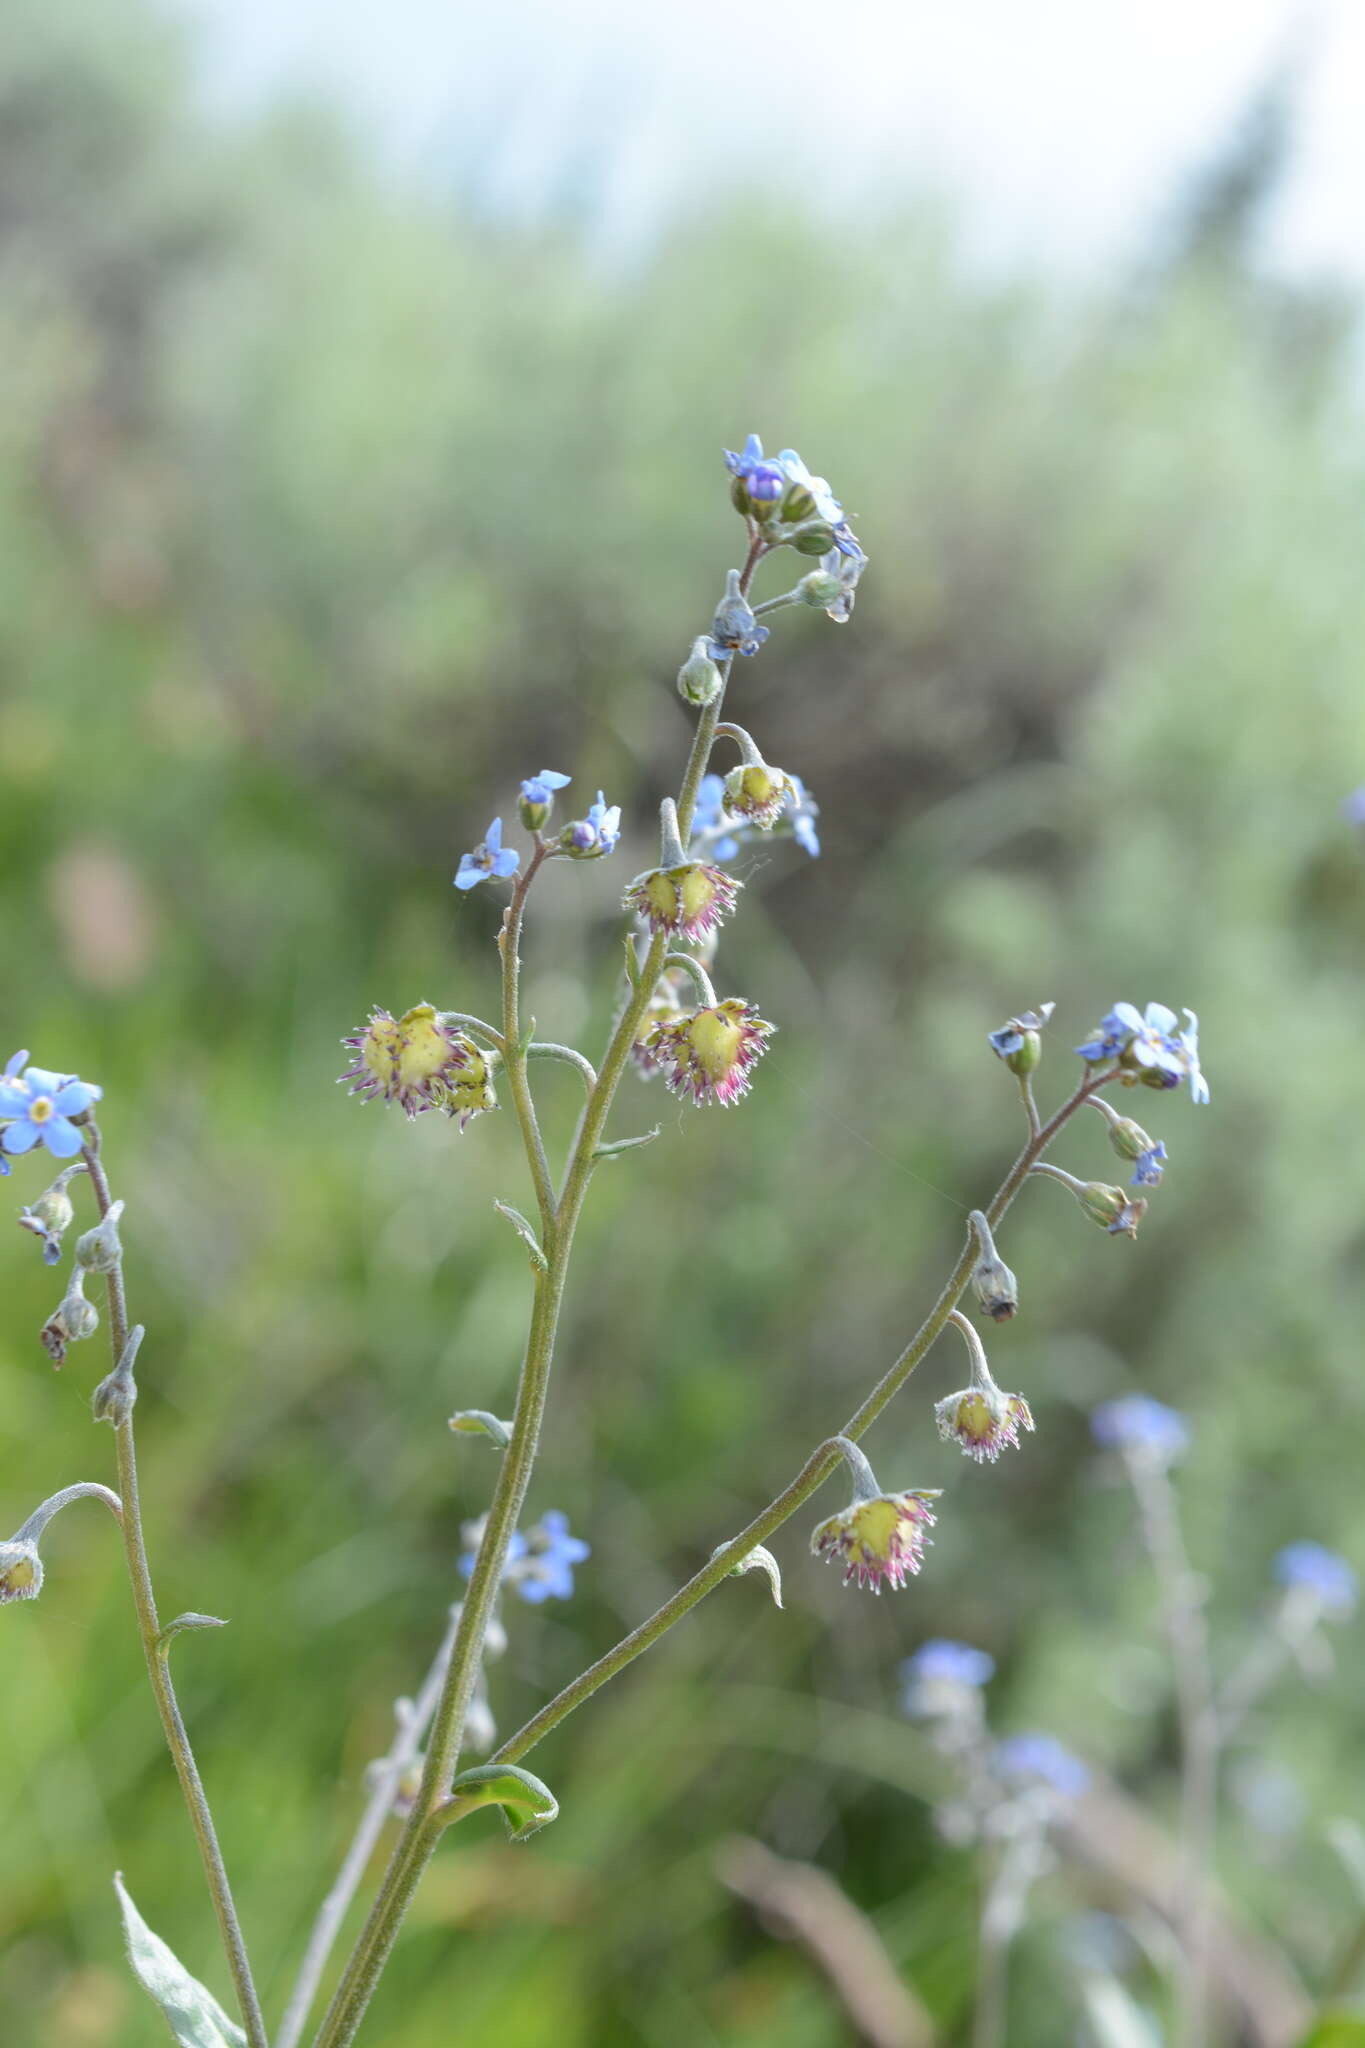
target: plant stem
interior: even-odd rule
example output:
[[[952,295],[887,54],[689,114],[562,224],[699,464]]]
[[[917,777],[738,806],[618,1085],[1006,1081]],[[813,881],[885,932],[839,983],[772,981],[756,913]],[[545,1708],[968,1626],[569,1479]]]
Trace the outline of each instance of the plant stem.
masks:
[[[748,1551],[765,1542],[801,1506],[838,1465],[840,1455],[832,1439],[814,1452],[788,1486],[744,1529],[653,1614],[574,1680],[495,1752],[492,1762],[518,1761],[566,1717],[655,1642],[721,1582]],[[974,1228],[938,1300],[905,1349],[838,1433],[854,1441],[862,1436],[908,1378],[947,1323],[949,1314],[966,1288],[980,1251]],[[984,1212],[994,1228],[1015,1198],[1035,1159],[1074,1113],[1116,1070],[1112,1069],[1085,1078],[1075,1092],[1025,1146]]]
[[[1124,1457],[1139,1507],[1144,1540],[1156,1577],[1174,1676],[1181,1745],[1181,1855],[1178,1899],[1182,1965],[1175,2036],[1176,2048],[1200,2048],[1206,2037],[1209,1922],[1209,1883],[1214,1844],[1220,1732],[1209,1664],[1207,1635],[1201,1593],[1187,1560],[1173,1489],[1167,1472],[1139,1450]]]
[[[455,1766],[484,1634],[534,1463],[549,1381],[556,1328],[574,1234],[609,1112],[642,1016],[658,981],[668,944],[665,934],[654,937],[631,995],[615,1024],[598,1076],[580,1118],[557,1202],[552,1191],[543,1147],[526,1083],[519,1022],[519,940],[522,906],[545,850],[539,846],[513,894],[499,939],[503,961],[503,1034],[508,1075],[540,1201],[548,1270],[536,1275],[534,1303],[512,1427],[468,1588],[448,1674],[435,1712],[420,1792],[315,2041],[315,2048],[345,2048],[355,2037],[413,1895],[448,1818],[441,1811]],[[685,847],[701,781],[714,740],[732,660],[722,667],[722,688],[699,716],[676,808],[679,832]],[[755,532],[740,580],[744,595],[767,546]]]
[[[139,1633],[154,1698],[197,1842],[250,2048],[267,2048],[267,2038],[245,1946],[212,1817],[170,1675],[168,1645],[163,1646],[142,1525],[133,1424],[130,1410],[115,1430],[116,1455],[122,1510],[120,1520]],[[115,1369],[124,1355],[129,1327],[122,1269],[116,1266],[107,1276],[111,1347]],[[96,1124],[90,1122],[83,1154],[102,1219],[111,1207],[110,1191],[100,1155],[100,1135]]]
[[[541,1215],[542,1231],[547,1240],[554,1232],[555,1204],[552,1180],[526,1073],[526,1051],[522,1043],[519,1006],[520,937],[525,901],[537,873],[548,852],[539,840],[525,870],[517,879],[497,940],[502,960],[503,1023],[502,1034],[504,1068],[524,1142]]]
[[[397,1728],[388,1753],[375,1770],[370,1795],[335,1881],[321,1905],[272,2048],[296,2048],[335,1941],[388,1818],[402,1777],[420,1754],[422,1740],[443,1686],[453,1649],[460,1609],[453,1606],[446,1633],[414,1702],[400,1702],[396,1710]]]

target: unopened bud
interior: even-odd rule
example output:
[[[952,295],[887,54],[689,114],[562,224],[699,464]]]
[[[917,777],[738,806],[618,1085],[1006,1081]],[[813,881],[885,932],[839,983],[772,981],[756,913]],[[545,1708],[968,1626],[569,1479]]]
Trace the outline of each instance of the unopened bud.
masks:
[[[122,1261],[122,1249],[119,1237],[119,1222],[125,1205],[121,1199],[112,1203],[99,1225],[86,1232],[76,1241],[75,1256],[77,1266],[93,1272],[107,1273],[117,1270]]]
[[[833,546],[833,528],[822,522],[815,522],[803,527],[791,536],[790,543],[798,553],[808,556],[825,556]]]
[[[67,1191],[67,1183],[73,1170],[68,1169],[30,1205],[23,1207],[17,1220],[20,1226],[34,1233],[42,1241],[44,1262],[51,1265],[59,1261],[63,1236],[74,1219],[74,1207]]]
[[[684,701],[702,708],[714,701],[723,686],[719,668],[709,654],[709,636],[702,635],[694,640],[689,658],[678,671],[677,688]]]
[[[971,1285],[984,1312],[997,1322],[1011,1319],[1018,1311],[1018,1285],[1015,1275],[997,1254],[982,1255],[972,1272]]]
[[[838,577],[822,568],[809,573],[800,580],[796,587],[801,602],[817,609],[825,609],[838,600],[843,592],[843,585]]]
[[[69,1343],[83,1340],[93,1335],[99,1326],[99,1312],[83,1297],[84,1273],[79,1266],[73,1270],[66,1295],[40,1333],[40,1339],[57,1368],[64,1362]]]
[[[137,1324],[130,1333],[122,1355],[114,1371],[97,1385],[91,1401],[93,1419],[107,1421],[116,1429],[130,1419],[138,1394],[134,1373],[135,1360],[144,1334],[143,1326]]]

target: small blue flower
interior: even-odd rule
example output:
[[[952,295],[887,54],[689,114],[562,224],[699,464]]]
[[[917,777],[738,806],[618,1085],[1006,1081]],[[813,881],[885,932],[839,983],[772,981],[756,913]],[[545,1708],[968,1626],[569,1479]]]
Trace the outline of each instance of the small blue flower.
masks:
[[[542,770],[536,775],[521,782],[520,789],[523,800],[532,805],[549,805],[553,800],[554,793],[568,786],[572,778],[551,770]]]
[[[521,857],[517,850],[502,847],[502,820],[495,817],[491,822],[483,844],[462,856],[453,885],[463,891],[471,889],[483,881],[494,877],[505,878],[515,873],[519,866]]]
[[[1189,1430],[1184,1418],[1172,1408],[1140,1392],[1099,1405],[1091,1415],[1092,1435],[1105,1448],[1142,1453],[1165,1465],[1177,1460],[1189,1445]]]
[[[1158,1186],[1163,1178],[1163,1167],[1167,1157],[1166,1148],[1163,1141],[1156,1141],[1150,1148],[1142,1152],[1137,1159],[1131,1185],[1136,1186]]]
[[[739,637],[725,638],[719,637],[719,628],[713,624],[713,632],[707,643],[707,654],[712,661],[721,663],[736,655],[750,657],[755,656],[770,634],[770,629],[754,622]]]
[[[751,499],[760,503],[774,503],[784,495],[787,488],[787,476],[780,462],[765,458],[760,436],[750,433],[743,452],[723,451],[726,468],[744,484]]]
[[[928,1639],[901,1666],[902,1675],[907,1679],[951,1684],[977,1688],[985,1685],[995,1673],[995,1660],[986,1652],[954,1639]]]
[[[1198,1042],[1198,1019],[1196,1013],[1186,1008],[1184,1014],[1188,1021],[1185,1029],[1176,1035],[1174,1043],[1183,1055],[1192,1099],[1197,1104],[1206,1104],[1210,1098],[1210,1092],[1199,1065]]]
[[[786,822],[790,823],[796,841],[811,858],[820,857],[821,848],[815,821],[819,815],[819,806],[798,776],[792,774],[788,777],[792,793],[786,812]]]
[[[815,516],[835,529],[835,546],[844,552],[839,543],[840,529],[850,540],[841,502],[834,495],[826,479],[813,475],[795,449],[787,449],[780,452],[778,461],[792,485],[807,492],[814,504]]]
[[[1091,1778],[1088,1768],[1052,1736],[1040,1733],[1026,1733],[1007,1738],[996,1745],[993,1761],[998,1774],[1007,1779],[1045,1784],[1067,1799],[1078,1798],[1086,1789]]]
[[[576,858],[592,858],[612,853],[620,839],[621,806],[607,806],[603,792],[599,790],[596,801],[590,808],[585,818],[573,821],[565,826],[559,842],[563,851]]]
[[[547,1512],[526,1537],[524,1547],[515,1569],[507,1574],[523,1600],[537,1605],[549,1598],[570,1599],[574,1590],[573,1567],[585,1561],[591,1554],[590,1545],[570,1533],[567,1515],[560,1511]]]
[[[0,1130],[0,1146],[6,1154],[21,1155],[43,1145],[55,1157],[70,1158],[82,1150],[82,1134],[70,1119],[87,1111],[102,1095],[102,1089],[71,1076],[27,1066],[28,1052],[21,1051],[10,1058],[0,1085],[0,1120],[9,1119]]]
[[[1281,1550],[1274,1560],[1273,1571],[1277,1582],[1287,1590],[1307,1589],[1316,1594],[1328,1612],[1340,1615],[1350,1614],[1356,1605],[1358,1590],[1357,1574],[1345,1559],[1315,1542],[1306,1540],[1293,1543]]]

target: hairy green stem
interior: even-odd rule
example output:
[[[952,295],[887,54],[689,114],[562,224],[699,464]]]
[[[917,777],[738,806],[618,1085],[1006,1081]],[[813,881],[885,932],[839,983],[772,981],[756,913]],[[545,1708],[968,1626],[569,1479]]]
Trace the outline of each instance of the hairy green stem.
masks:
[[[170,1675],[168,1645],[163,1644],[143,1531],[131,1408],[115,1428],[116,1458],[122,1509],[120,1521],[139,1634],[157,1709],[198,1845],[250,2048],[267,2048],[267,2037],[247,1954],[213,1820]],[[121,1265],[107,1274],[111,1348],[116,1371],[126,1351],[129,1328]],[[100,1135],[94,1122],[89,1125],[83,1154],[102,1218],[111,1208],[110,1190],[100,1155]]]
[[[492,1762],[517,1762],[565,1718],[667,1632],[723,1580],[746,1553],[765,1541],[793,1515],[837,1467],[841,1455],[832,1438],[815,1451],[787,1487],[737,1536],[717,1551],[707,1564],[657,1610],[578,1677],[496,1751]],[[856,1443],[903,1385],[943,1329],[968,1283],[979,1254],[977,1231],[973,1228],[955,1267],[931,1311],[895,1362],[838,1433]],[[993,1228],[1011,1205],[1036,1158],[1080,1106],[1113,1075],[1113,1069],[1087,1077],[1048,1122],[1030,1138],[984,1212]]]
[[[540,846],[514,892],[499,940],[503,958],[503,1033],[509,1085],[521,1125],[541,1207],[548,1270],[536,1276],[534,1304],[513,1422],[471,1579],[443,1692],[434,1717],[420,1791],[318,2035],[314,2048],[346,2048],[357,2032],[418,1883],[448,1818],[441,1810],[453,1772],[486,1627],[537,1452],[559,1312],[575,1230],[607,1118],[641,1020],[659,977],[668,945],[665,935],[654,937],[628,1000],[616,1021],[596,1081],[583,1108],[557,1202],[549,1185],[548,1167],[526,1081],[519,1022],[519,935],[524,898],[545,851]],[[700,713],[676,806],[679,830],[685,846],[712,746],[732,662],[722,668],[722,690]],[[755,532],[740,582],[745,594],[767,546]]]
[[[520,939],[525,900],[549,849],[538,840],[528,866],[517,879],[497,940],[501,956],[503,1012],[502,1035],[504,1065],[508,1086],[522,1133],[540,1211],[543,1236],[548,1240],[554,1231],[555,1203],[552,1178],[526,1074],[526,1048],[522,1045],[519,1007]]]

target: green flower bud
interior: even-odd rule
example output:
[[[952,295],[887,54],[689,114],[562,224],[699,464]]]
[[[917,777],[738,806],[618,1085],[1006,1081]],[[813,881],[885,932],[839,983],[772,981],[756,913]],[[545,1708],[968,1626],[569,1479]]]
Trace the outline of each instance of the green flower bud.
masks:
[[[981,1257],[972,1272],[971,1285],[984,1312],[996,1321],[1010,1320],[1018,1311],[1018,1285],[1014,1272],[995,1254]]]
[[[84,1233],[76,1242],[75,1257],[77,1266],[93,1272],[108,1273],[118,1269],[122,1256],[118,1225],[125,1205],[121,1199],[113,1203],[99,1225]]]
[[[799,581],[796,587],[801,602],[817,609],[825,610],[840,597],[843,591],[843,585],[840,579],[826,570],[821,569],[810,572]]]
[[[689,658],[678,671],[677,688],[684,701],[701,708],[715,700],[723,685],[719,668],[709,655],[709,636],[703,634],[694,640]]]
[[[790,543],[798,553],[808,556],[822,556],[829,552],[833,545],[833,529],[827,524],[820,522],[805,526],[791,536]]]

